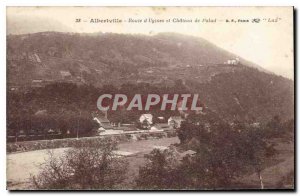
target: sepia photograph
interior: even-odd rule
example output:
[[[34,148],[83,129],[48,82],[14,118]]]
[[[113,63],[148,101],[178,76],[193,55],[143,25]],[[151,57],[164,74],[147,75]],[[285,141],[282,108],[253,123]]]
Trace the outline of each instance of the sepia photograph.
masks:
[[[295,122],[294,7],[144,7],[48,6],[6,6],[6,186],[6,190],[85,190],[112,191],[116,190],[161,191],[207,191],[276,190],[295,191]]]

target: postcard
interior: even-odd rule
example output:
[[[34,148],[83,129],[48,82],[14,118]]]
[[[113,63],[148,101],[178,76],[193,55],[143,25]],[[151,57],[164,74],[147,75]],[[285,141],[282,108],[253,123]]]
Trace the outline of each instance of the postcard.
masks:
[[[7,160],[7,190],[163,190],[239,191],[244,190],[295,190],[295,162],[294,141],[295,123],[294,32],[294,7],[288,7],[70,7],[44,7],[7,6],[7,20],[6,50],[7,90],[7,128],[6,132]]]

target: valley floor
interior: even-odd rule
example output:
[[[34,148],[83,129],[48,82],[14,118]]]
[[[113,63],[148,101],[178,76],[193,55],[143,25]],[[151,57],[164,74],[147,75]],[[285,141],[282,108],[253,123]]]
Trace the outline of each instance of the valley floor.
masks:
[[[35,150],[37,151],[32,151],[17,153],[7,154],[7,189],[12,190],[26,189],[31,188],[30,183],[29,184],[31,175],[37,175],[39,172],[40,165],[44,163],[47,158],[47,150]],[[134,175],[138,170],[139,165],[145,160],[143,155],[151,152],[155,148],[165,148],[174,143],[179,143],[179,140],[176,136],[171,138],[164,138],[160,139],[144,140],[133,142],[128,142],[119,144],[119,149],[116,153],[121,155],[128,156],[130,164],[130,168],[129,175]],[[62,154],[68,148],[58,148],[53,150],[54,154],[58,156]],[[142,161],[137,161],[132,159],[132,155],[136,155],[134,159],[141,159],[137,158],[141,156]]]
[[[27,152],[8,154],[7,157],[7,189],[12,190],[28,189],[32,188],[29,182],[30,176],[38,174],[40,165],[47,159],[47,150],[36,150]],[[266,167],[262,172],[265,188],[293,188],[293,184],[281,184],[285,177],[293,177],[294,169],[294,158],[293,143],[288,143],[277,140],[274,142],[279,152],[276,156],[271,158],[266,165]],[[179,143],[179,140],[176,136],[171,138],[167,138],[148,140],[144,140],[133,142],[128,142],[119,144],[119,149],[116,153],[126,156],[126,158],[129,162],[128,179],[121,185],[127,189],[131,189],[134,182],[134,177],[138,174],[138,170],[145,162],[144,155],[149,153],[155,148],[159,148],[163,149],[172,144]],[[238,179],[236,188],[259,189],[260,185],[257,175],[253,173],[244,176]],[[54,153],[58,155],[62,154],[67,148],[54,149]]]

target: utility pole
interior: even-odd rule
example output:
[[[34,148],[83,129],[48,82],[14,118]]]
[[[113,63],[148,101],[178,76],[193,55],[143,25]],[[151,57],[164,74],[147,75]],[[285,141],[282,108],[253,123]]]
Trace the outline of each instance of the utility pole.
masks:
[[[80,111],[79,114],[80,112],[80,117],[77,122],[77,138],[75,139],[79,140],[79,121],[81,117],[81,109]]]
[[[104,111],[105,115],[106,120],[108,117],[108,111],[106,110]]]
[[[79,138],[79,121],[81,117],[81,108],[79,112],[80,114],[80,118],[78,119],[77,128],[77,141]],[[82,70],[80,70],[80,82],[82,82]]]

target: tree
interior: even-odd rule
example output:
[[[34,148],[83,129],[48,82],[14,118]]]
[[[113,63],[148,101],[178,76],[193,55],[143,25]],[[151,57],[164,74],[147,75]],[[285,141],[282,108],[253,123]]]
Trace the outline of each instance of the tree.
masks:
[[[136,184],[138,189],[152,189],[156,190],[165,189],[178,189],[181,187],[180,180],[181,178],[179,177],[180,173],[178,171],[179,160],[174,151],[170,150],[164,150],[154,149],[151,153],[145,156],[147,160],[146,164],[139,168],[139,174],[136,180]]]
[[[182,123],[181,127],[177,133],[181,143],[181,148],[194,150],[197,153],[192,157],[188,159],[183,159],[181,164],[178,164],[178,168],[173,169],[178,177],[174,181],[182,187],[192,189],[224,189],[232,187],[236,183],[236,179],[241,176],[250,171],[256,172],[260,181],[261,188],[264,188],[261,172],[263,170],[265,161],[268,157],[274,155],[276,151],[273,146],[269,144],[262,128],[255,128],[245,123],[240,122],[238,126],[231,126],[227,123],[223,121],[210,122],[208,130],[205,120],[202,124],[200,117],[193,116]],[[159,181],[159,179],[168,179],[172,176],[163,176],[171,173],[160,171],[156,173],[160,175],[155,181],[159,183],[161,187],[169,187],[169,184],[164,184],[164,181]],[[160,163],[164,163],[162,158],[157,163],[157,168]],[[155,170],[154,164],[147,170]],[[144,173],[143,180],[147,180]],[[149,182],[155,180],[150,178]]]
[[[260,184],[261,189],[264,189],[263,177],[261,173],[264,167],[264,164],[267,158],[277,153],[277,152],[273,145],[269,145],[264,136],[264,130],[261,128],[248,128],[241,133],[241,137],[243,140],[243,142],[239,143],[240,156],[239,157],[242,162],[246,167],[249,166],[253,168],[259,178]]]
[[[116,189],[120,183],[124,181],[126,172],[127,162],[123,159],[116,156],[113,151],[116,149],[116,142],[108,139],[106,140],[95,140],[86,142],[82,141],[78,141],[75,146],[75,147],[65,151],[63,155],[59,156],[53,152],[49,152],[49,158],[43,166],[42,164],[41,172],[36,176],[32,176],[32,181],[37,189],[110,189]]]

